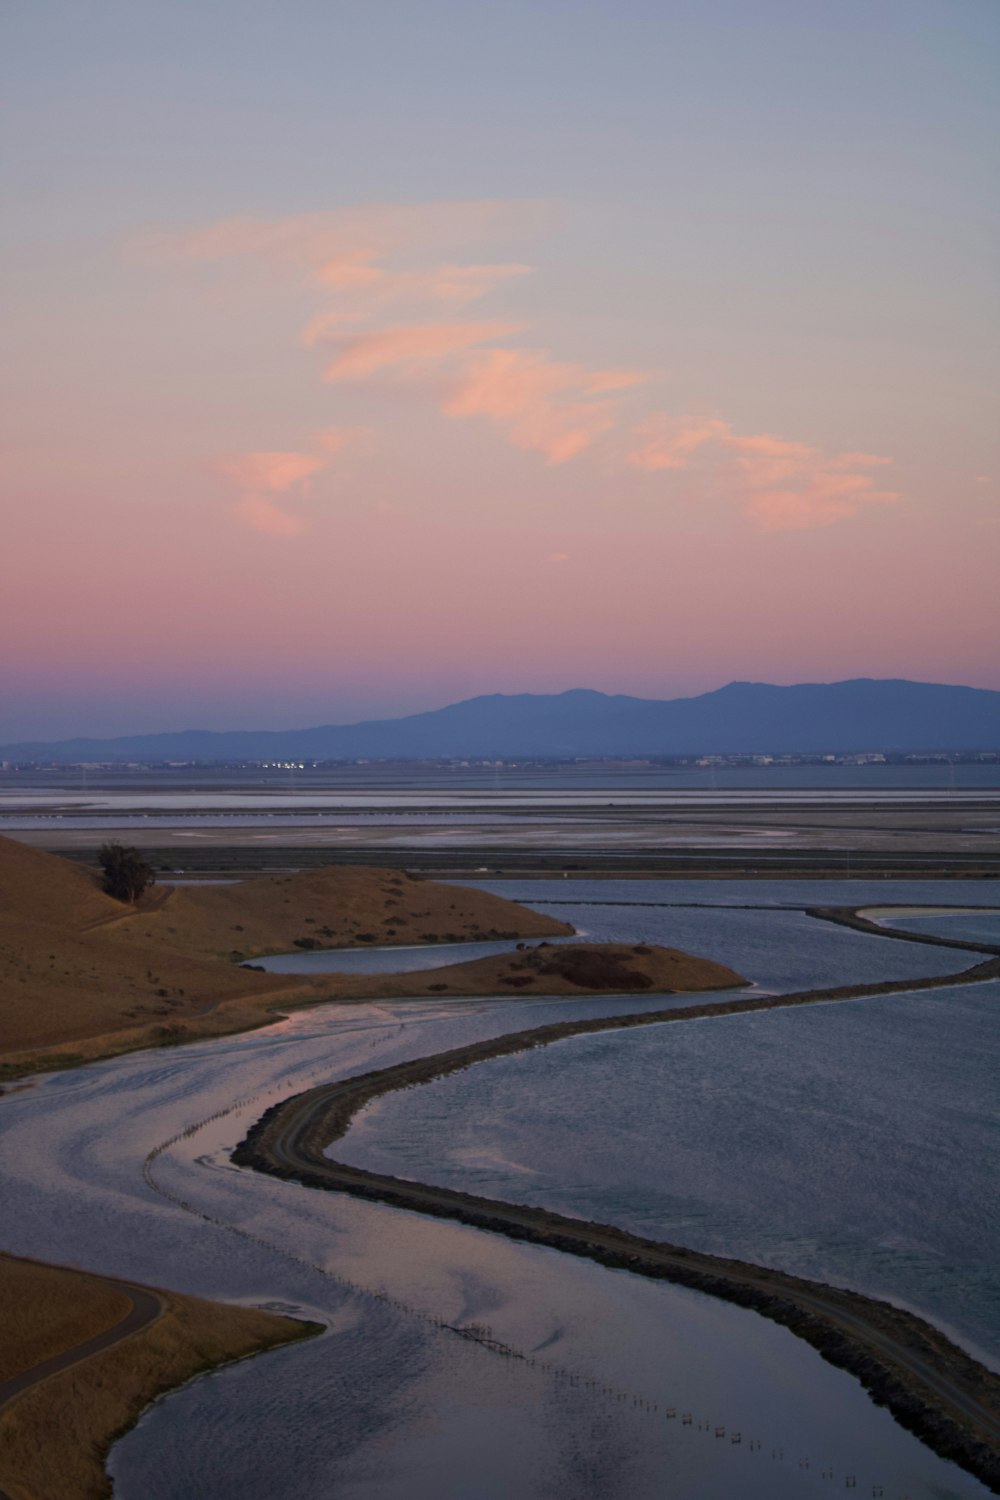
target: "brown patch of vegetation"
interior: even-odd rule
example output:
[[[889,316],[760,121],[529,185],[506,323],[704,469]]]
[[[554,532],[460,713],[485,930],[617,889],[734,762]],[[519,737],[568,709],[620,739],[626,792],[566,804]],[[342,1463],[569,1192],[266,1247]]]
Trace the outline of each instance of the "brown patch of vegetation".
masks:
[[[326,975],[311,982],[329,998],[382,999],[429,996],[446,988],[452,996],[483,996],[511,990],[533,994],[576,995],[583,993],[664,993],[740,987],[747,981],[725,966],[664,947],[644,947],[642,954],[626,944],[541,944],[535,947],[522,946],[514,952],[410,974]]]
[[[313,1334],[318,1326],[239,1306],[215,1303],[170,1292],[159,1292],[165,1310],[152,1324],[19,1395],[0,1411],[0,1486],[15,1500],[61,1499],[99,1500],[112,1492],[102,1464],[112,1440],[132,1425],[142,1410],[159,1394],[212,1367]],[[3,1371],[5,1378],[32,1368],[41,1361],[113,1328],[130,1309],[128,1294],[99,1276],[0,1255],[0,1303],[4,1328]]]

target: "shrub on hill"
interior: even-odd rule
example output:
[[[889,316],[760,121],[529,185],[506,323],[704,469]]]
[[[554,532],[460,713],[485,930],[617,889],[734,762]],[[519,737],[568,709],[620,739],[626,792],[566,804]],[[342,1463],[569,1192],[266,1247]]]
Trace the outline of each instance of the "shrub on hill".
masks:
[[[99,862],[104,873],[103,887],[106,893],[116,899],[133,904],[140,897],[147,887],[155,882],[155,872],[134,847],[127,847],[115,842],[102,844],[99,853]]]

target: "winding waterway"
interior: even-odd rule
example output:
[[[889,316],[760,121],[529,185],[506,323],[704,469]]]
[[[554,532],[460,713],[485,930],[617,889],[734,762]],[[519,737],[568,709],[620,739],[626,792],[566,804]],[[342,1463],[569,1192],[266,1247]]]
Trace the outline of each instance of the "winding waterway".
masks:
[[[116,1494],[123,1499],[343,1496],[366,1500],[580,1496],[780,1497],[820,1493],[856,1474],[859,1494],[884,1484],[886,1496],[941,1497],[983,1495],[983,1487],[931,1453],[871,1403],[854,1379],[829,1367],[788,1331],[710,1298],[449,1223],[297,1187],[230,1166],[229,1152],[264,1107],[313,1083],[548,1021],[612,1013],[623,1001],[610,997],[586,1001],[493,1001],[320,1007],[250,1035],[124,1058],[46,1079],[0,1099],[5,1178],[3,1248],[196,1292],[299,1307],[329,1322],[329,1336],[213,1375],[158,1403],[112,1454]],[[556,899],[592,898],[591,883],[616,898],[613,908],[580,905],[580,922],[598,937],[606,927],[708,953],[770,988],[948,972],[962,966],[962,955],[832,928],[774,904],[775,889],[713,893],[771,905],[763,912],[632,906],[604,882],[557,882]],[[640,1049],[663,1027],[613,1039],[625,1049],[594,1092],[571,1090],[565,1127],[612,1121],[636,1077],[658,1064]],[[736,1044],[731,1019],[671,1029],[702,1038],[706,1077]],[[894,889],[819,891],[809,882],[810,897],[838,905],[899,901]],[[989,905],[981,889],[951,882],[927,900]],[[629,896],[700,900],[678,882],[644,891],[629,883]],[[548,1104],[538,1089],[521,1094],[526,1114]],[[732,1095],[749,1102],[753,1069]],[[608,1129],[611,1169],[623,1135]],[[852,1002],[837,1013],[867,1015],[866,1002]],[[631,1011],[664,1003],[629,998]],[[581,1174],[567,1161],[570,1192]],[[406,1097],[416,1105],[438,1085]]]

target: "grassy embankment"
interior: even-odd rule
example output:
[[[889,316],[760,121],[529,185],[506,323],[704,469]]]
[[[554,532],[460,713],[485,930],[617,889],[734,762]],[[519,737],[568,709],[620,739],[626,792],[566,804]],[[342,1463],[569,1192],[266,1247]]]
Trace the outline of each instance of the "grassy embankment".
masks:
[[[220,1304],[157,1289],[152,1295],[162,1308],[152,1321],[116,1342],[114,1330],[130,1312],[130,1296],[122,1285],[88,1273],[0,1255],[0,1321],[5,1332],[0,1353],[0,1388],[44,1362],[106,1333],[109,1346],[31,1386],[0,1407],[0,1489],[14,1500],[97,1500],[111,1494],[103,1463],[113,1440],[132,1425],[141,1411],[158,1395],[211,1368],[315,1334],[320,1326],[240,1306]],[[135,1289],[149,1302],[151,1289]]]

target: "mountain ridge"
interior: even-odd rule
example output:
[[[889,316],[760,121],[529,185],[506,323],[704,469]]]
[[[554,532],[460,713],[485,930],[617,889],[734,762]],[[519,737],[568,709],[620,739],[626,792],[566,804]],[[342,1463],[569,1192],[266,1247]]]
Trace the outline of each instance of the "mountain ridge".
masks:
[[[0,746],[0,756],[15,761],[215,760],[284,758],[302,760],[402,760],[513,757],[661,756],[723,753],[740,754],[979,751],[1000,749],[1000,691],[898,679],[855,678],[835,683],[770,684],[737,680],[704,694],[672,699],[649,699],[577,687],[558,694],[488,694],[402,717],[283,730],[188,730],[107,738],[81,737],[57,741],[24,741]]]

